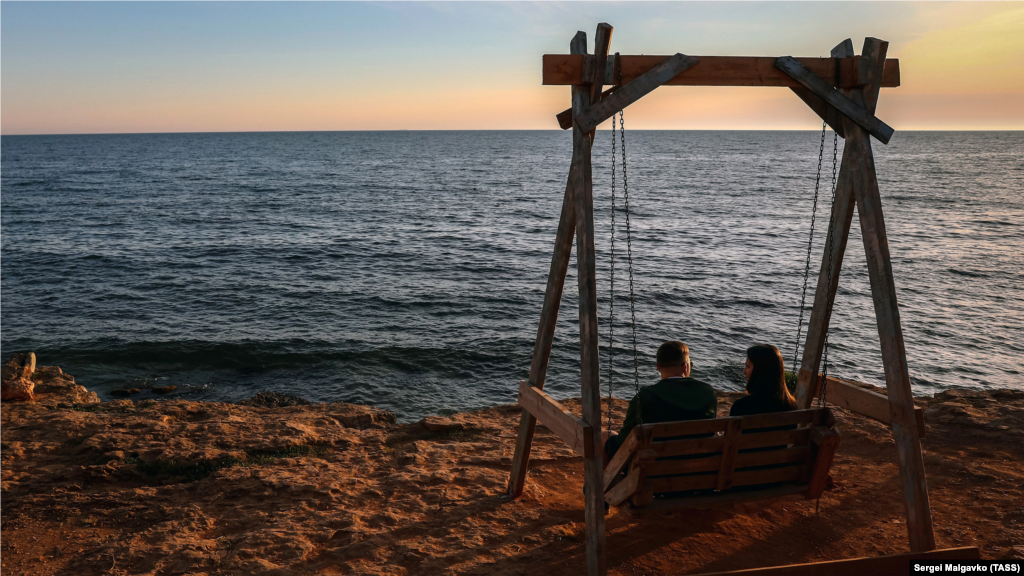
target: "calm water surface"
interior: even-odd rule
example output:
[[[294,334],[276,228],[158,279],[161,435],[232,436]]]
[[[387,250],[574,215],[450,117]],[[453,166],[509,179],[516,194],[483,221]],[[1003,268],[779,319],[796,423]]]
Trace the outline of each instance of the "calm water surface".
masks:
[[[528,371],[570,154],[570,134],[562,132],[353,132],[2,137],[2,354],[34,349],[43,364],[58,364],[105,398],[114,389],[178,385],[178,394],[193,399],[237,401],[264,389],[292,393],[317,401],[342,401],[380,405],[405,419],[515,401],[516,384]],[[741,389],[743,352],[753,342],[775,343],[792,362],[820,135],[812,132],[632,132],[627,134],[640,367],[643,381],[654,381],[653,352],[665,339],[682,339],[691,345],[697,375],[721,389]],[[956,386],[1024,388],[1024,132],[900,133],[886,146],[874,143],[911,374],[918,395]],[[883,375],[859,226],[855,218],[833,319],[831,373],[882,385]],[[555,397],[578,395],[579,352],[575,270],[570,269],[548,382]],[[608,317],[610,133],[599,132],[595,144],[595,190],[602,322]],[[617,219],[615,395],[629,397],[632,384],[627,315],[624,212]],[[812,268],[816,272],[828,218],[826,189],[819,212]],[[603,366],[607,361],[607,322],[602,326]],[[826,151],[825,181],[832,176]]]

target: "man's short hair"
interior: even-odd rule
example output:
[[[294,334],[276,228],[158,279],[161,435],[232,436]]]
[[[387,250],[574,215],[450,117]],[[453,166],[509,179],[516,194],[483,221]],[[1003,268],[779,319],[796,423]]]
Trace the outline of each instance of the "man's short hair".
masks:
[[[658,349],[656,359],[657,365],[663,368],[673,367],[682,365],[689,360],[689,353],[688,346],[684,343],[680,341],[669,341],[662,344]]]

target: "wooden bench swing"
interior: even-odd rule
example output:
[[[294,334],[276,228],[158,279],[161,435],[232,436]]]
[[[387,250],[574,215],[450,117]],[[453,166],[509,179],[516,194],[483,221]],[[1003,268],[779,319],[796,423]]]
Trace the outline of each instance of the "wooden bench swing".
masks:
[[[923,418],[914,405],[870,138],[887,143],[894,131],[873,115],[880,88],[900,86],[899,60],[886,59],[887,42],[868,37],[858,57],[849,39],[838,45],[829,58],[652,56],[608,56],[612,27],[604,22],[597,27],[594,55],[587,54],[586,34],[579,31],[570,43],[570,54],[543,56],[543,84],[572,86],[572,108],[556,116],[563,129],[573,129],[573,153],[528,380],[520,381],[519,402],[523,410],[508,489],[511,498],[522,495],[535,427],[538,420],[584,458],[587,572],[594,576],[606,574],[605,502],[635,512],[671,507],[694,507],[726,501],[757,500],[800,492],[810,499],[821,495],[839,439],[829,408],[810,409],[822,384],[828,386],[828,401],[890,425],[895,440],[905,507],[911,557],[979,557],[976,548],[936,553],[920,440],[924,433]],[[606,468],[603,463],[595,241],[591,150],[595,127],[662,85],[699,86],[772,86],[789,88],[846,142],[835,192],[826,250],[822,259],[798,377],[797,399],[800,410],[786,413],[637,426]],[[878,394],[852,382],[821,376],[819,369],[855,205],[859,214],[882,353],[888,395]],[[577,246],[583,418],[577,418],[543,391],[559,308],[574,236]],[[804,574],[839,573],[896,565],[895,557],[832,562],[829,568],[774,568]]]

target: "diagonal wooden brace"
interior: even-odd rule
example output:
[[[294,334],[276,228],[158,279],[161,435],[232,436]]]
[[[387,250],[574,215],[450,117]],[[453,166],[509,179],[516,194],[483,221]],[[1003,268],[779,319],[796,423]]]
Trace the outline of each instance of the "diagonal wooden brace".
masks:
[[[829,104],[806,88],[802,87],[791,87],[790,90],[795,94],[806,104],[840,137],[845,139],[845,133],[842,123],[842,114]]]
[[[688,68],[700,61],[696,58],[677,53],[634,80],[623,86],[608,97],[591,106],[587,111],[575,118],[575,123],[583,133],[588,133],[617,112],[637,101]]]
[[[788,56],[777,58],[775,66],[802,84],[812,93],[820,98],[861,127],[884,144],[888,143],[894,133],[893,129],[865,109],[844,95],[819,76],[809,70],[793,58]]]
[[[558,122],[561,129],[566,130],[571,129],[573,125],[572,108],[570,107],[557,114],[556,119]],[[602,92],[599,99],[605,98],[620,88],[620,86],[613,86]]]

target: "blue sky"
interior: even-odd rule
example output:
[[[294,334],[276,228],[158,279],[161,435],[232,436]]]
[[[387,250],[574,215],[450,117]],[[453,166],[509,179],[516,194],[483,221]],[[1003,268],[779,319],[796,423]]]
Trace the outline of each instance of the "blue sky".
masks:
[[[541,54],[567,52],[569,40],[579,28],[591,36],[598,21],[614,24],[612,51],[653,54],[825,56],[838,41],[851,36],[858,48],[866,35],[890,40],[890,57],[901,57],[904,86],[883,92],[878,115],[897,128],[1024,128],[1024,89],[1022,66],[1009,57],[987,70],[981,87],[973,91],[954,86],[934,61],[948,52],[951,36],[969,53],[980,44],[987,46],[959,67],[977,74],[1001,54],[1022,53],[1024,33],[1024,4],[1018,3],[785,2],[643,3],[506,3],[146,2],[1,2],[0,7],[0,129],[4,134],[126,132],[276,130],[554,128],[553,115],[568,104],[568,88],[540,86]],[[665,88],[631,110],[636,128],[813,128],[817,120],[784,89]],[[951,70],[949,77],[963,80],[962,71]]]

